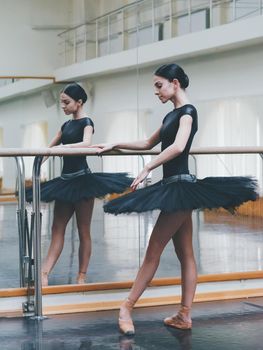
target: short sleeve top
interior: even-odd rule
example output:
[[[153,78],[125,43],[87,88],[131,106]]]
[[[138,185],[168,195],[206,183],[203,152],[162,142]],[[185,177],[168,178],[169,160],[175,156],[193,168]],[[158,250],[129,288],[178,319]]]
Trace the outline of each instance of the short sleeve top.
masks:
[[[164,117],[160,133],[161,145],[161,149],[162,151],[171,145],[175,140],[177,133],[179,129],[180,122],[180,118],[185,115],[191,116],[193,118],[191,132],[185,148],[183,152],[178,156],[163,164],[163,174],[164,178],[180,174],[189,174],[188,161],[189,151],[195,134],[198,128],[198,117],[196,109],[193,105],[189,104],[184,105],[184,106],[177,108],[170,112]]]
[[[87,117],[77,119],[72,119],[67,121],[62,125],[61,129],[62,135],[61,140],[62,144],[67,144],[78,143],[83,141],[84,130],[86,126],[92,126],[94,133],[94,124],[92,120]],[[63,168],[62,173],[72,173],[84,169],[88,167],[86,160],[86,156],[64,156],[63,159]]]

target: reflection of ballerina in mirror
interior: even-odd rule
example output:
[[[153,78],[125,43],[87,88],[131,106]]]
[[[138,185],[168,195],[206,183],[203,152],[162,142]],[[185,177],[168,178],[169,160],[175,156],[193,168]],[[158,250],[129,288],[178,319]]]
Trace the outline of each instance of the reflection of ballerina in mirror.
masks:
[[[90,227],[95,197],[100,198],[112,193],[120,193],[127,189],[133,180],[128,178],[126,173],[92,173],[86,161],[86,156],[63,156],[63,167],[61,176],[46,182],[41,185],[41,200],[45,202],[50,202],[55,200],[53,224],[52,225],[52,237],[48,253],[44,261],[42,269],[42,286],[48,286],[48,275],[53,268],[63,249],[66,226],[75,212],[76,218],[80,242],[79,249],[79,272],[77,276],[77,284],[84,284],[91,253],[91,246]],[[66,121],[51,142],[49,147],[79,148],[90,146],[94,127],[93,121],[86,114],[84,110],[84,104],[87,100],[87,94],[81,86],[75,83],[71,83],[64,88],[60,95],[60,101],[62,109],[66,115],[72,115],[72,119]],[[32,201],[32,188],[26,190],[26,197],[27,201]]]
[[[120,336],[119,339],[120,350],[134,350],[133,344],[134,345],[135,343],[134,338],[129,337],[124,335],[125,336]]]

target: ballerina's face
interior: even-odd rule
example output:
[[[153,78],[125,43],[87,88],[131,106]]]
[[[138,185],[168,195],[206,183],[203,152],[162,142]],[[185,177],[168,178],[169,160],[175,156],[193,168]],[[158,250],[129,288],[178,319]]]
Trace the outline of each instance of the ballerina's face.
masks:
[[[175,94],[176,90],[176,85],[175,80],[171,82],[167,79],[159,76],[154,75],[154,92],[156,96],[160,99],[162,103],[165,103],[173,98]]]
[[[76,101],[72,98],[66,94],[65,93],[61,93],[60,95],[60,99],[61,107],[65,114],[68,115],[73,114],[77,112],[81,105],[81,103],[80,101]]]

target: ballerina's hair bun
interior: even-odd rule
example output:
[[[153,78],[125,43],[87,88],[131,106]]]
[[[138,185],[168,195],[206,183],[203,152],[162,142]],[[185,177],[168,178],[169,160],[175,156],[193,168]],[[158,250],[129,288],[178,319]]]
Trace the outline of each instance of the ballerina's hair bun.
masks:
[[[187,74],[185,72],[184,74],[181,81],[179,79],[181,87],[184,89],[188,87],[189,85],[189,79]]]
[[[181,86],[181,88],[185,89],[186,88],[189,86],[189,79],[187,75],[184,71],[183,68],[176,64],[166,64],[168,65],[163,65],[156,70],[154,74],[158,76],[160,76],[170,81],[170,82],[176,79],[178,80]]]
[[[83,104],[87,101],[87,95],[85,91],[79,84],[75,83],[69,83],[62,91],[62,93],[64,93],[76,101],[82,100]]]

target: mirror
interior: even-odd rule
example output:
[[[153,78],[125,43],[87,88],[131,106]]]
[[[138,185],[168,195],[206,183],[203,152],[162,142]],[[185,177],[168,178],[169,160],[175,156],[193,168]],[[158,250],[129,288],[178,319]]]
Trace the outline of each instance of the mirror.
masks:
[[[30,1],[23,6],[16,0],[17,24],[10,33],[17,39],[21,33],[23,48],[18,44],[12,49],[6,40],[1,60],[0,81],[0,147],[37,148],[47,146],[69,117],[64,115],[60,105],[60,91],[70,81],[75,80],[81,83],[89,97],[84,109],[95,125],[92,143],[130,141],[147,138],[160,126],[165,115],[173,108],[171,104],[163,104],[154,96],[153,83],[153,71],[162,64],[175,61],[182,65],[190,77],[189,98],[197,108],[199,115],[199,130],[195,137],[193,147],[262,146],[262,86],[254,77],[263,73],[259,62],[262,52],[261,46],[254,44],[247,47],[233,47],[227,51],[209,48],[205,51],[193,53],[188,47],[191,34],[234,21],[232,3],[224,6],[216,4],[210,8],[211,1],[198,1],[189,9],[184,1],[156,1],[99,1],[100,7],[92,1],[83,1],[83,8],[73,0],[68,7],[63,6],[65,0],[51,1]],[[262,270],[262,213],[260,200],[255,203],[244,205],[235,217],[223,211],[194,211],[193,216],[194,232],[193,239],[199,274]],[[87,283],[114,282],[133,280],[142,261],[158,212],[115,216],[103,213],[103,200],[96,199],[91,224],[92,253],[87,274]],[[0,288],[18,288],[21,284],[19,273],[19,248],[17,210],[17,166],[14,159],[1,157],[0,162],[0,222],[1,226],[0,239]],[[262,160],[260,155],[235,154],[231,155],[196,155],[190,158],[190,170],[200,178],[208,176],[251,175],[257,178],[262,189]],[[75,283],[79,267],[78,255],[79,241],[76,216],[67,225],[63,251],[49,277],[49,285],[70,284]],[[128,172],[134,177],[153,156],[120,156],[86,157],[92,172]],[[42,218],[42,258],[46,257],[51,239],[54,206],[54,202],[41,204]],[[156,278],[171,278],[179,276],[179,264],[175,258],[173,246],[169,243],[162,257]],[[42,181],[48,181],[60,175],[62,167],[61,157],[54,157],[44,163],[41,170]],[[24,157],[26,185],[31,186],[33,157]],[[145,186],[160,180],[163,172],[159,167],[150,174]],[[252,15],[240,7],[235,13],[238,18]],[[29,226],[32,210],[31,205],[27,204]],[[8,16],[0,15],[7,27]],[[181,39],[180,43],[172,41],[176,35]],[[0,14],[5,14],[10,9],[6,8]],[[258,13],[255,2],[254,15]],[[22,26],[26,32],[18,32]]]

